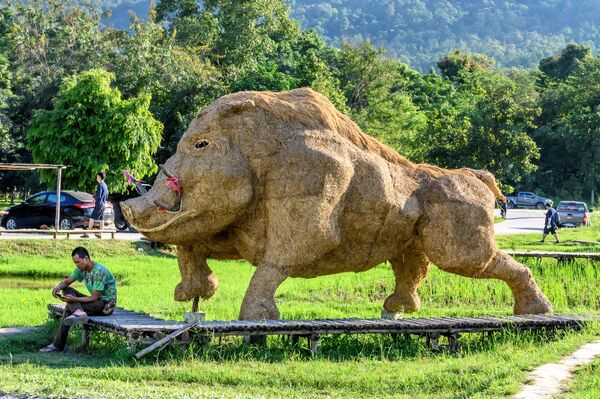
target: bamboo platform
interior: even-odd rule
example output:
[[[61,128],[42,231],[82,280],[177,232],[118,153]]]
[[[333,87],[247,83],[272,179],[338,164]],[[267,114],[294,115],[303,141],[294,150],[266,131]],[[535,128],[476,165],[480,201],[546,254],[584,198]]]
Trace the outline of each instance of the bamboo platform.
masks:
[[[357,334],[390,334],[395,337],[400,335],[425,337],[427,345],[433,349],[439,348],[439,337],[447,337],[450,351],[455,352],[460,334],[469,333],[493,332],[511,329],[517,331],[533,330],[580,329],[587,320],[600,319],[600,315],[533,315],[485,317],[406,318],[397,320],[379,319],[327,319],[305,320],[219,321],[201,321],[188,324],[154,318],[144,314],[117,308],[112,316],[92,316],[84,326],[83,344],[87,346],[89,328],[113,332],[127,337],[133,352],[139,343],[148,344],[163,339],[169,334],[178,332],[177,339],[184,343],[188,342],[191,334],[199,336],[204,343],[208,343],[212,337],[236,336],[249,337],[265,337],[269,335],[281,335],[290,336],[294,342],[301,337],[307,338],[312,352],[316,353],[320,335]],[[53,316],[61,316],[65,305],[48,305]],[[182,329],[187,330],[181,334]]]
[[[513,251],[509,250],[505,252],[512,256],[530,258],[552,258],[556,259],[560,262],[564,262],[571,261],[575,259],[586,259],[594,261],[600,260],[600,252],[556,252],[534,251]]]
[[[89,333],[92,329],[114,333],[126,337],[131,351],[135,351],[138,345],[148,345],[182,327],[186,323],[155,318],[143,313],[127,310],[117,307],[110,316],[90,316],[88,321],[82,327],[82,346],[86,350],[89,342]],[[65,306],[64,304],[49,304],[50,317],[58,317],[62,316]],[[182,336],[183,341],[189,340],[189,336]]]

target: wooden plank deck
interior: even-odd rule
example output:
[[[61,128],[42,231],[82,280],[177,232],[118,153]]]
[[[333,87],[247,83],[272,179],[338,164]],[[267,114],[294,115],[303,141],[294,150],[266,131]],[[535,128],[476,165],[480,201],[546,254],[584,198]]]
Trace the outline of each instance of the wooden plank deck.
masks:
[[[202,337],[203,342],[208,342],[211,337],[236,336],[254,337],[272,335],[288,335],[294,338],[307,337],[313,351],[317,350],[319,336],[326,334],[367,334],[371,333],[399,335],[400,334],[426,337],[430,347],[437,347],[440,335],[447,337],[451,351],[456,351],[456,341],[461,333],[491,332],[512,329],[520,331],[529,330],[580,329],[586,321],[600,319],[600,315],[519,315],[521,316],[414,318],[408,318],[396,320],[347,318],[343,319],[289,320],[235,321],[207,321],[197,322],[191,332]],[[86,327],[117,333],[128,337],[133,351],[139,342],[147,344],[158,340],[184,326],[185,323],[159,319],[140,313],[116,308],[112,316],[92,316],[86,324]],[[56,316],[61,315],[65,306],[61,304],[49,305],[50,312]],[[190,340],[188,334],[183,334],[182,341]],[[84,335],[83,341],[88,342]]]
[[[484,317],[459,318],[453,317],[431,318],[406,318],[397,320],[377,319],[327,319],[305,320],[275,320],[253,321],[210,321],[197,323],[195,329],[197,333],[215,336],[273,335],[339,334],[382,333],[402,333],[419,334],[429,332],[437,332],[443,334],[486,331],[499,331],[505,329],[532,330],[554,328],[578,328],[586,321],[599,316],[591,315],[524,315],[520,316]]]
[[[522,257],[537,258],[553,258],[562,261],[576,259],[587,259],[596,261],[600,259],[600,252],[556,252],[534,251],[514,251],[508,250],[507,253],[512,256]]]
[[[91,326],[107,330],[124,335],[134,332],[154,332],[169,333],[183,326],[186,323],[155,318],[146,314],[124,309],[117,306],[111,316],[90,316],[87,324]],[[58,316],[62,315],[65,305],[63,304],[50,304],[49,309],[53,314]]]

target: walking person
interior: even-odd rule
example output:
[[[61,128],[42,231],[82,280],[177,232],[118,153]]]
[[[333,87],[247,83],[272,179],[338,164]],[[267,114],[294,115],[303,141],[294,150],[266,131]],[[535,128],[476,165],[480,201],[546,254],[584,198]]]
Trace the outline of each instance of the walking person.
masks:
[[[547,211],[545,217],[545,222],[543,236],[542,240],[539,242],[544,243],[546,238],[549,233],[553,235],[556,239],[555,243],[559,243],[559,239],[556,231],[558,227],[558,215],[557,211],[553,208],[552,203],[548,202],[545,204]]]
[[[499,201],[499,205],[501,216],[503,219],[507,219],[507,200],[504,200],[504,202],[501,198]]]
[[[89,253],[84,247],[77,247],[72,252],[72,261],[76,266],[75,270],[52,290],[51,294],[67,304],[62,317],[53,343],[39,350],[44,353],[60,351],[64,350],[71,325],[84,323],[91,316],[111,315],[116,305],[117,294],[115,280],[111,272],[104,266],[91,260]],[[86,295],[68,286],[76,281],[82,281],[91,295]]]
[[[97,189],[94,195],[95,206],[89,220],[88,225],[88,230],[92,230],[96,221],[100,222],[99,223],[99,229],[102,231],[104,227],[104,213],[107,201],[108,201],[108,188],[105,182],[104,183],[105,175],[103,172],[98,172],[96,176],[98,184]],[[88,233],[86,233],[81,236],[81,238],[88,238],[90,237]],[[101,233],[94,234],[97,238],[101,238]]]

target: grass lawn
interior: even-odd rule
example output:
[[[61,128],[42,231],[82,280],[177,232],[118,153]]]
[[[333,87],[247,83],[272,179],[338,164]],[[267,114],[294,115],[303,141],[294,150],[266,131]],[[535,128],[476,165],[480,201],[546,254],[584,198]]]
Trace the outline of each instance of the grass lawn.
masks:
[[[243,345],[239,338],[229,338],[203,352],[195,344],[183,352],[171,349],[138,362],[132,360],[122,339],[99,333],[92,335],[91,353],[39,354],[36,350],[50,340],[57,323],[47,321],[46,304],[53,302],[49,289],[74,268],[67,254],[79,241],[51,240],[1,240],[0,250],[0,326],[44,325],[40,333],[0,340],[0,392],[27,393],[48,397],[142,397],[171,398],[223,397],[303,397],[496,398],[515,393],[526,378],[526,372],[545,362],[555,361],[600,334],[600,324],[593,324],[580,333],[560,333],[551,338],[534,334],[501,333],[483,341],[478,334],[460,337],[460,354],[431,353],[418,340],[394,342],[387,335],[324,337],[319,353],[314,359],[280,338],[270,338],[267,349]],[[95,260],[108,266],[117,277],[120,306],[165,318],[181,319],[191,305],[174,302],[171,291],[180,279],[174,255],[155,251],[140,243],[101,241],[85,241]],[[347,273],[307,280],[290,278],[277,291],[276,299],[283,318],[379,317],[383,301],[393,288],[393,276],[389,265],[385,264],[362,274]],[[415,316],[457,316],[511,314],[512,296],[504,283],[491,280],[474,280],[442,272],[434,267],[419,289],[423,307]],[[556,313],[600,313],[600,268],[588,262],[577,261],[567,266],[559,265],[553,260],[529,260],[528,264],[542,289],[553,303]],[[235,319],[253,270],[247,263],[235,261],[210,261],[210,265],[220,278],[220,289],[214,297],[200,305],[208,319]],[[580,371],[569,395],[576,395],[595,383],[592,378],[596,364]],[[506,248],[539,249],[528,244],[537,235],[499,237],[499,243]],[[598,226],[562,231],[560,236],[594,236],[599,237]],[[555,246],[546,244],[545,250],[596,250],[600,248],[562,244]],[[76,347],[79,336],[73,333],[69,347]]]
[[[569,385],[566,393],[560,396],[560,399],[593,399],[600,398],[600,359],[576,371],[574,381]]]

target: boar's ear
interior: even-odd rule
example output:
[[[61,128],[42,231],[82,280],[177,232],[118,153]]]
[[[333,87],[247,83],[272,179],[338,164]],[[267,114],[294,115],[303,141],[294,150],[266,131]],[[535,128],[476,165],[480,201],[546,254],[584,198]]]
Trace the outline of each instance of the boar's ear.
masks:
[[[243,99],[223,104],[221,108],[221,112],[223,115],[231,113],[238,113],[252,109],[256,107],[255,102],[251,99]]]

